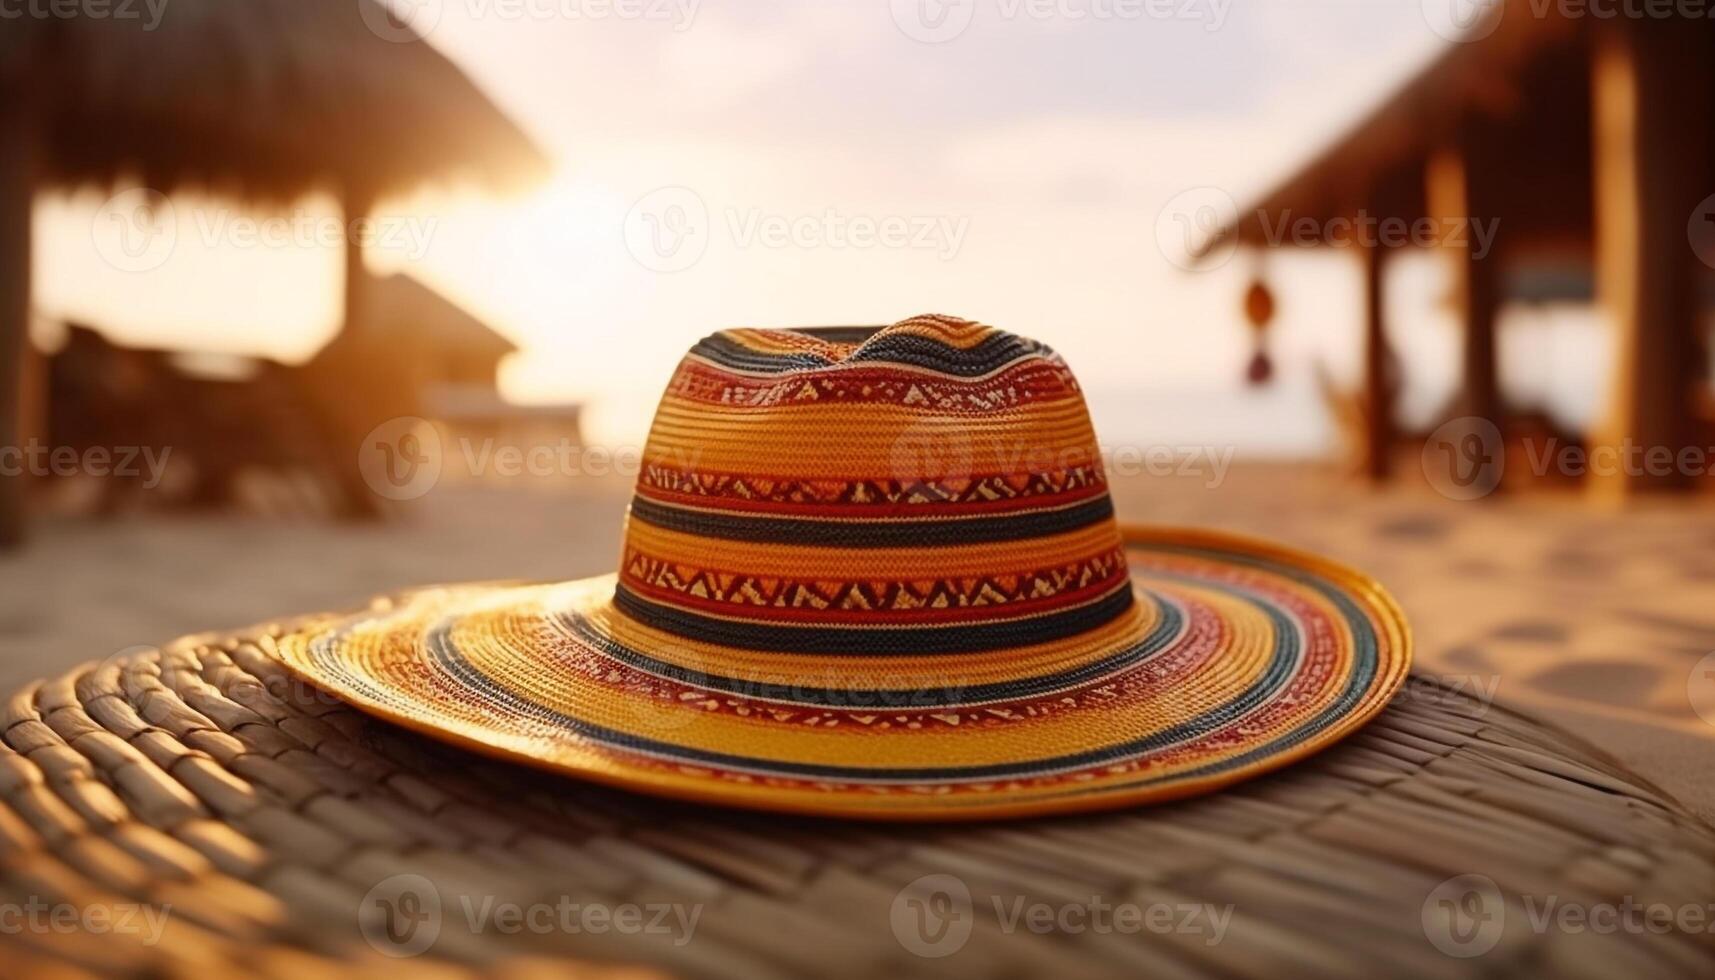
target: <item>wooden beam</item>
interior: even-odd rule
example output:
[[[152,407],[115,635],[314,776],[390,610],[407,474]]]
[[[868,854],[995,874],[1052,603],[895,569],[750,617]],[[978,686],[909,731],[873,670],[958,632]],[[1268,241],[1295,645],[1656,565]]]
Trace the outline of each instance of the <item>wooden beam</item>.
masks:
[[[1483,185],[1492,179],[1487,158],[1473,125],[1465,126],[1456,145],[1445,146],[1430,156],[1424,171],[1429,214],[1446,233],[1442,241],[1454,278],[1453,296],[1461,329],[1460,388],[1454,411],[1458,416],[1479,417],[1501,427],[1504,423],[1498,372],[1497,320],[1501,298],[1492,241],[1481,240],[1473,224],[1493,222],[1497,216],[1487,204],[1494,199]]]
[[[29,322],[31,274],[31,220],[35,172],[33,125],[21,105],[0,103],[0,187],[0,451],[23,449],[23,377]],[[27,472],[0,473],[0,549],[14,547],[22,542]],[[0,459],[10,469],[21,469],[16,459]]]
[[[1391,475],[1394,437],[1392,383],[1390,365],[1390,356],[1385,327],[1385,302],[1384,279],[1386,246],[1372,238],[1360,250],[1364,281],[1364,339],[1365,475],[1374,483],[1385,482]]]
[[[1693,435],[1691,404],[1697,311],[1695,256],[1687,243],[1687,225],[1697,205],[1710,191],[1708,131],[1711,80],[1707,33],[1669,21],[1635,20],[1605,24],[1594,34],[1592,78],[1597,297],[1615,332],[1615,357],[1606,418],[1592,434],[1592,494],[1614,500],[1642,491],[1686,488],[1691,478],[1677,466],[1659,467],[1649,462],[1688,447]]]
[[[340,329],[349,330],[362,323],[366,313],[367,274],[365,270],[363,240],[357,233],[359,222],[367,219],[373,207],[374,197],[366,192],[348,192],[341,199],[342,215],[345,225],[343,308]]]

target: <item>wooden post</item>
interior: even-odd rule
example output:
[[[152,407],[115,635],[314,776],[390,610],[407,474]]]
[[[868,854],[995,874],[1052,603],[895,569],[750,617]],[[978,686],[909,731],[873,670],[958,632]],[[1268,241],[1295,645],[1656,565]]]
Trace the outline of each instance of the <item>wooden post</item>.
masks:
[[[1482,418],[1500,427],[1504,423],[1498,376],[1497,329],[1500,293],[1492,240],[1487,253],[1481,251],[1473,223],[1491,221],[1495,217],[1476,184],[1485,178],[1485,163],[1471,126],[1463,127],[1459,145],[1441,149],[1430,156],[1425,169],[1427,211],[1447,229],[1465,227],[1464,236],[1449,236],[1444,244],[1454,275],[1454,293],[1461,329],[1461,386],[1455,411],[1458,415]]]
[[[1604,499],[1620,499],[1638,491],[1685,488],[1691,481],[1679,466],[1651,466],[1650,455],[1677,454],[1691,442],[1694,333],[1698,306],[1693,253],[1687,241],[1687,226],[1699,202],[1715,188],[1708,145],[1710,75],[1707,33],[1671,21],[1635,20],[1603,24],[1596,33],[1592,56],[1595,219],[1598,301],[1615,329],[1615,366],[1605,420],[1592,435],[1591,492]]]
[[[360,236],[356,233],[358,223],[368,217],[373,206],[373,196],[365,192],[348,190],[341,200],[345,230],[344,267],[344,306],[340,330],[347,331],[362,323],[366,312],[365,302],[367,278],[364,266],[364,249]]]
[[[1370,239],[1360,249],[1364,278],[1364,338],[1365,474],[1373,483],[1385,482],[1391,474],[1394,437],[1392,384],[1388,343],[1386,338],[1384,281],[1386,244]]]
[[[6,454],[0,461],[9,471],[20,468],[12,450],[22,451],[23,376],[30,313],[32,200],[35,180],[34,128],[23,106],[0,101],[0,186],[0,451]],[[26,484],[30,476],[25,472],[0,473],[0,549],[17,546],[22,541]]]

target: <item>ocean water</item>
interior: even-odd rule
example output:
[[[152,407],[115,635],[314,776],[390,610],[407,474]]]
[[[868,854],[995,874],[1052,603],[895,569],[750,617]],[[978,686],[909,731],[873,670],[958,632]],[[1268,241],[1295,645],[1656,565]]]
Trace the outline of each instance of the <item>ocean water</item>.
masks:
[[[1178,450],[1233,450],[1236,457],[1263,459],[1301,459],[1325,456],[1336,448],[1338,435],[1318,392],[1311,383],[1282,379],[1264,388],[1147,386],[1087,390],[1086,395],[1099,440],[1104,447],[1167,448]]]

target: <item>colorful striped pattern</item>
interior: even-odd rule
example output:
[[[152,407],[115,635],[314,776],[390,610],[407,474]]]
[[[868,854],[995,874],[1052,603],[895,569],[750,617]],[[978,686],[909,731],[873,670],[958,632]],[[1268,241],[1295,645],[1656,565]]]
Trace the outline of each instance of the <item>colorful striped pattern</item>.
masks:
[[[926,315],[878,330],[729,330],[697,343],[670,381],[644,452],[646,463],[630,512],[615,604],[630,617],[668,633],[750,649],[855,656],[969,653],[1050,641],[1085,633],[1125,615],[1134,603],[1094,435],[1077,383],[1060,357],[1042,345],[969,321]]]
[[[617,575],[556,585],[430,589],[355,617],[326,619],[280,638],[275,653],[292,670],[381,716],[480,751],[615,785],[742,807],[892,819],[998,817],[1116,806],[1201,793],[1316,752],[1372,717],[1404,680],[1411,638],[1396,605],[1375,583],[1341,566],[1261,542],[1205,533],[1117,526],[1081,397],[1066,365],[1046,347],[965,321],[923,316],[879,331],[728,331],[698,343],[674,377],[651,436]]]

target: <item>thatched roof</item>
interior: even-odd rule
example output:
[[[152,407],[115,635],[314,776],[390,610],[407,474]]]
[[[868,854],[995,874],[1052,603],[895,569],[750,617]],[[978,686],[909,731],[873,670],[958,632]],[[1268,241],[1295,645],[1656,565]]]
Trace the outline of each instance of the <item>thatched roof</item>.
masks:
[[[189,183],[260,200],[286,199],[320,188],[362,199],[408,190],[426,180],[474,178],[494,186],[535,179],[548,169],[541,152],[456,66],[408,28],[397,24],[376,0],[171,0],[158,8],[158,24],[145,3],[131,5],[138,17],[17,20],[9,23],[0,42],[0,60],[11,69],[0,76],[0,99],[30,99],[43,132],[46,183],[66,185],[131,177],[164,192]]]
[[[517,350],[516,345],[460,306],[411,275],[397,271],[382,277],[371,277],[371,282],[363,291],[365,305],[356,322],[366,336],[386,338],[389,342],[431,346],[462,355],[498,359]]]
[[[1242,244],[1266,244],[1265,216],[1308,216],[1320,221],[1351,214],[1371,205],[1369,197],[1378,184],[1404,168],[1420,165],[1424,156],[1450,140],[1467,113],[1474,111],[1503,116],[1516,108],[1519,100],[1518,75],[1523,65],[1546,46],[1574,35],[1578,25],[1560,16],[1530,17],[1522,3],[1508,13],[1488,37],[1456,44],[1357,123],[1240,212],[1235,225],[1212,237],[1201,251],[1209,252],[1235,235]]]

